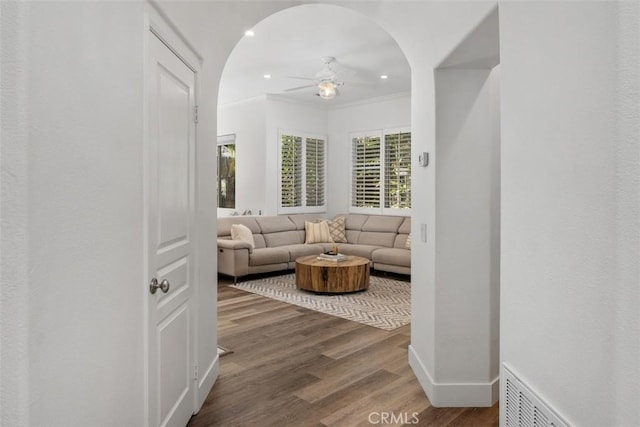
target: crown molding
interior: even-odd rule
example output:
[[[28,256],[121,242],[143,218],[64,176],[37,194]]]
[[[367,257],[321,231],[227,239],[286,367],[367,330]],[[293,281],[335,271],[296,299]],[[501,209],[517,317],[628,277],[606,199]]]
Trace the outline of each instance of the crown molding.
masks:
[[[367,98],[349,103],[343,104],[335,104],[327,107],[332,111],[364,105],[381,102],[384,102],[402,98],[411,97],[411,91],[404,91],[393,94],[376,97]]]

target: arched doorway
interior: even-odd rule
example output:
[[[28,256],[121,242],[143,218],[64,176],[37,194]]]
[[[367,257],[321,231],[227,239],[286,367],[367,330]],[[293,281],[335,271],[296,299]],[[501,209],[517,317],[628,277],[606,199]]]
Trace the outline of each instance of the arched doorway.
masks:
[[[414,170],[414,183],[419,182],[419,196],[414,197],[413,230],[420,239],[413,252],[413,277],[415,285],[412,296],[414,311],[411,350],[412,366],[427,394],[432,398],[441,389],[443,398],[439,401],[442,406],[463,405],[468,396],[462,384],[467,384],[474,389],[480,388],[490,395],[483,402],[492,401],[497,395],[497,378],[469,383],[459,378],[447,378],[446,372],[439,373],[447,358],[446,352],[435,353],[434,346],[444,333],[443,325],[447,323],[447,312],[436,307],[440,287],[445,287],[446,275],[436,281],[436,268],[438,264],[436,250],[436,238],[438,231],[437,214],[435,206],[438,192],[436,180],[437,158],[436,139],[437,117],[436,104],[430,104],[437,96],[433,69],[448,56],[434,43],[415,46],[415,40],[419,37],[415,34],[411,35],[392,17],[383,16],[380,10],[372,10],[365,6],[355,6],[360,10],[394,34],[411,64],[413,74],[412,89],[412,121],[414,137],[413,156],[424,152],[431,153],[432,167]],[[498,345],[495,324],[491,323],[488,341],[481,344],[495,361]],[[497,319],[498,306],[494,304],[479,309],[478,312]],[[492,12],[486,8],[478,12],[478,22],[482,22]],[[462,338],[461,348],[472,348],[477,344]],[[453,46],[464,45],[464,38],[446,40]],[[462,365],[473,366],[473,361],[468,356],[459,360]],[[477,331],[478,325],[471,321],[468,326],[470,331]],[[497,20],[489,20],[491,24],[483,26],[497,29]],[[432,41],[440,37],[430,34],[424,38]],[[414,5],[416,9],[429,9],[429,5]],[[478,34],[468,33],[469,39],[473,40]],[[438,18],[432,15],[430,22],[434,23]],[[455,389],[459,391],[452,393],[445,391]],[[458,24],[462,27],[471,23]],[[494,373],[498,367],[492,367]]]

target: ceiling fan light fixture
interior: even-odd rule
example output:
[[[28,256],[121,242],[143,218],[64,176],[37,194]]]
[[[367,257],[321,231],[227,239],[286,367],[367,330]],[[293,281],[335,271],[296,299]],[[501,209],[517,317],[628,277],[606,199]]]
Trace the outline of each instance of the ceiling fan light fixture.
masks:
[[[323,99],[331,99],[335,97],[337,93],[336,86],[333,82],[329,81],[324,81],[326,82],[321,82],[318,86],[319,90],[318,95]]]

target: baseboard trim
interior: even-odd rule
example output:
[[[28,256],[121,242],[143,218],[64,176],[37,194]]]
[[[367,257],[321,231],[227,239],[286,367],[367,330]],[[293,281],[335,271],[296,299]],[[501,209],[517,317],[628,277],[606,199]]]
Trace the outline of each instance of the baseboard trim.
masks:
[[[420,384],[434,407],[490,407],[498,401],[499,395],[499,376],[489,383],[436,383],[431,376],[411,345],[409,345],[409,363]]]
[[[198,383],[198,393],[196,409],[194,413],[199,412],[214,384],[219,374],[219,355],[216,354],[214,359],[201,378]]]

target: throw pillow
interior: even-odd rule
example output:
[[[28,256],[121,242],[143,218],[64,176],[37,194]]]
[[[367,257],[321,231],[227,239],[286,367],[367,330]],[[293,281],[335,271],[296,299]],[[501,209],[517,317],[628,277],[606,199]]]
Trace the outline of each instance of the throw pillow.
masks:
[[[334,243],[329,230],[328,222],[324,221],[316,223],[305,221],[305,231],[306,237],[305,242],[306,244],[315,243]]]
[[[405,244],[405,248],[411,250],[411,235],[410,233],[407,237]]]
[[[246,226],[242,224],[231,224],[231,236],[232,240],[238,240],[243,241],[249,243],[252,249],[256,248],[253,236],[251,230]]]
[[[344,217],[338,217],[333,220],[328,220],[328,226],[330,231],[331,237],[335,243],[347,243],[347,240],[345,228],[345,224],[346,218]]]

